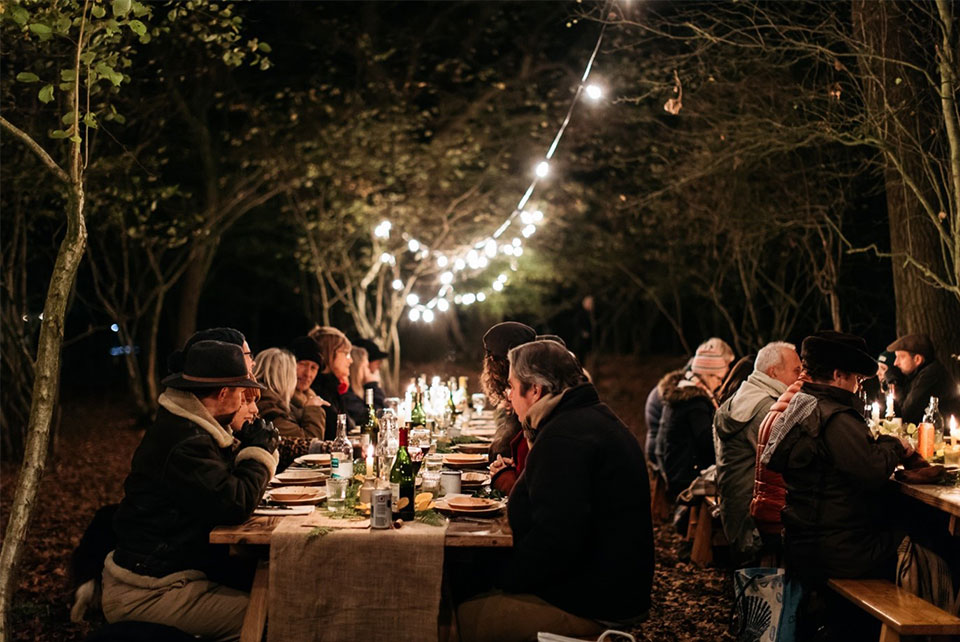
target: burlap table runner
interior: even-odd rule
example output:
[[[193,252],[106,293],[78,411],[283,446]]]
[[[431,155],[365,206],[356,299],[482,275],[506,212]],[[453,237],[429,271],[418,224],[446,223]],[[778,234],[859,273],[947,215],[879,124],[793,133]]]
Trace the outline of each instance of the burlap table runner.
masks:
[[[420,642],[437,640],[437,634],[446,526],[431,526],[420,523],[405,523],[401,529],[375,530],[368,529],[369,520],[360,524],[330,519],[318,511],[309,517],[286,517],[273,532],[270,548],[268,642],[354,642],[362,640],[382,640]],[[334,529],[323,534],[315,534],[315,526]]]

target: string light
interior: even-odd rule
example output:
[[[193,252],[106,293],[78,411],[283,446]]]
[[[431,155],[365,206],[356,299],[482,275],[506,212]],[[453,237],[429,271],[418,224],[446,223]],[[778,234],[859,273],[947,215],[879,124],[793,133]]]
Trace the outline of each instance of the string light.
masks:
[[[399,279],[395,279],[394,281],[393,279],[392,285],[393,289],[398,291],[403,289],[404,285],[403,281]]]
[[[545,219],[542,210],[527,210],[526,207],[540,180],[548,176],[551,170],[550,163],[571,120],[574,109],[582,96],[594,101],[599,101],[605,93],[599,84],[587,82],[604,37],[607,23],[604,22],[568,110],[547,152],[534,169],[535,176],[514,209],[489,237],[455,251],[443,253],[434,252],[438,268],[443,269],[450,265],[453,269],[445,270],[438,276],[441,286],[433,299],[424,307],[419,305],[420,297],[410,292],[405,301],[410,308],[409,317],[411,321],[423,320],[428,323],[434,320],[433,307],[442,312],[447,311],[451,304],[447,297],[452,294],[453,305],[468,305],[486,300],[487,294],[482,291],[474,293],[453,294],[453,284],[457,273],[469,269],[476,272],[485,269],[499,252],[511,258],[509,268],[515,273],[518,269],[516,258],[523,255],[523,240],[532,236],[537,230],[536,225]],[[431,250],[416,239],[407,239],[407,249],[414,255],[413,260],[420,262],[431,255]],[[518,236],[513,237],[510,243],[496,243],[518,217],[523,226]],[[382,220],[373,231],[376,238],[389,239],[392,226],[388,220]],[[504,289],[507,279],[506,274],[500,274],[491,286],[493,291],[500,292]],[[396,265],[396,256],[385,251],[379,258],[382,264]],[[392,282],[395,289],[402,289],[403,283],[399,278]]]

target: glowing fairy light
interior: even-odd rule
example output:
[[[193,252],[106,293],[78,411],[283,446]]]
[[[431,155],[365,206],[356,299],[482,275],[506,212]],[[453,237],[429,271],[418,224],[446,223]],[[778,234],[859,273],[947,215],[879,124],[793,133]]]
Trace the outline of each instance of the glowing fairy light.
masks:
[[[550,170],[550,164],[546,161],[541,161],[536,167],[535,172],[538,177],[543,178],[549,174]]]

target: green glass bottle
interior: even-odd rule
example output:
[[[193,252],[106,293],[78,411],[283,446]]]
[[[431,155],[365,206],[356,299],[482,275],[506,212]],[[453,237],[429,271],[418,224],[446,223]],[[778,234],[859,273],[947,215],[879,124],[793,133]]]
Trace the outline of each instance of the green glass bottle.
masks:
[[[374,392],[372,388],[365,389],[366,402],[368,415],[367,420],[363,427],[361,440],[362,446],[362,456],[366,457],[368,448],[371,446],[375,448],[379,437],[379,423],[374,405]]]
[[[422,405],[422,393],[419,385],[414,395],[414,406],[411,411],[410,420],[410,428],[413,429],[426,426],[426,415]]]
[[[404,521],[413,521],[415,513],[414,502],[414,474],[413,463],[407,449],[409,430],[402,426],[399,430],[399,445],[394,463],[390,473],[390,477],[393,513]]]

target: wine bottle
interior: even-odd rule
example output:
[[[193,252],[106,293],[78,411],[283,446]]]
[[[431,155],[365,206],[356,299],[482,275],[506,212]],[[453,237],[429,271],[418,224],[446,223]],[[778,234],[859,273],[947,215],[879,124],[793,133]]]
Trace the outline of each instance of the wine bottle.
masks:
[[[423,394],[419,386],[414,393],[414,405],[411,411],[410,420],[410,428],[415,429],[426,426],[426,415],[422,403]]]
[[[454,394],[456,387],[455,379],[450,378],[448,382],[448,394],[447,409],[452,418],[460,413],[454,398]]]
[[[363,427],[362,440],[362,456],[366,456],[368,447],[371,446],[376,446],[379,438],[379,422],[374,405],[374,392],[372,388],[365,389],[366,402],[368,415],[366,423]]]
[[[352,479],[353,475],[353,447],[347,436],[347,417],[344,413],[337,416],[337,434],[331,449],[332,459],[337,459],[337,466],[331,470],[333,477],[348,479]]]
[[[402,426],[399,430],[399,445],[394,463],[390,473],[393,514],[406,521],[412,521],[414,517],[414,477],[413,464],[407,449],[408,441],[408,429]]]
[[[932,425],[933,442],[935,451],[939,452],[939,449],[942,449],[945,435],[945,423],[939,411],[939,397],[931,396],[923,418],[923,424],[928,424]]]

